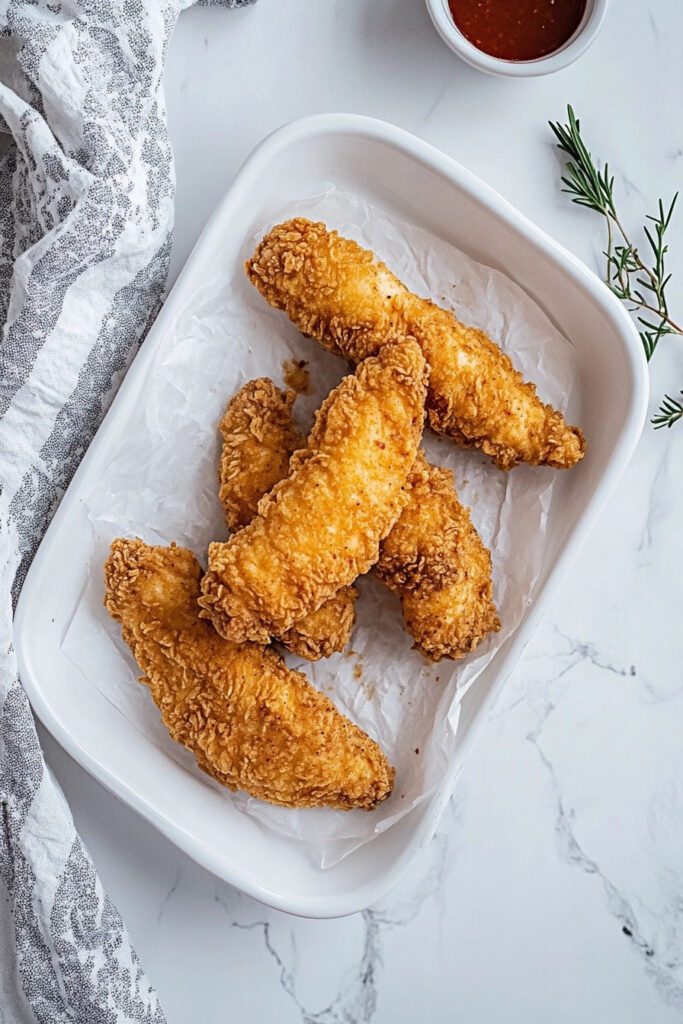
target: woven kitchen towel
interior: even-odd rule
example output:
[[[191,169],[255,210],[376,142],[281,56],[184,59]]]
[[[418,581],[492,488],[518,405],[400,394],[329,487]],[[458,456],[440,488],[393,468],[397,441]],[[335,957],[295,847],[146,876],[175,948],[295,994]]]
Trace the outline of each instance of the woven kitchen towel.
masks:
[[[173,221],[173,169],[160,82],[168,40],[180,9],[190,3],[167,0],[0,0],[0,323],[4,324],[0,349],[0,847],[0,1023],[93,1024],[164,1020],[162,1008],[138,961],[118,913],[106,896],[58,787],[45,764],[28,703],[18,676],[12,641],[12,607],[38,543],[158,307],[167,276]],[[248,0],[216,0],[229,8]]]

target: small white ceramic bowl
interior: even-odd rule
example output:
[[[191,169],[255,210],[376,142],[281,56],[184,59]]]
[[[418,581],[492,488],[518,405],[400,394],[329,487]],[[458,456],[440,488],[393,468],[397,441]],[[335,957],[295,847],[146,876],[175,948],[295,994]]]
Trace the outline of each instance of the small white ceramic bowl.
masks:
[[[426,0],[427,7],[435,27],[448,46],[467,63],[480,70],[493,75],[512,77],[536,77],[552,73],[564,68],[581,56],[594,41],[602,25],[608,5],[608,0],[587,0],[586,9],[581,22],[572,36],[562,47],[543,57],[533,60],[519,61],[507,60],[486,54],[471,43],[456,25],[449,8],[448,0]]]

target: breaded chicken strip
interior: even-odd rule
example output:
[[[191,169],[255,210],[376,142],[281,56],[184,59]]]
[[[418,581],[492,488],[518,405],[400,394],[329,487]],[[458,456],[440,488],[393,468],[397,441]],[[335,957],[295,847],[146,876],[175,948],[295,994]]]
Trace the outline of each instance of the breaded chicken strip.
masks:
[[[559,412],[539,401],[534,384],[525,382],[508,357],[482,331],[462,325],[453,314],[410,292],[373,253],[320,224],[298,217],[274,227],[262,241],[245,267],[248,277],[272,306],[283,310],[304,334],[314,337],[326,347],[356,362],[378,353],[387,338],[404,333],[417,338],[430,368],[427,408],[431,427],[450,436],[461,446],[477,446],[505,470],[521,462],[567,468],[582,459],[586,447],[580,429],[567,425]]]
[[[445,656],[456,660],[471,652],[486,635],[500,627],[492,597],[491,557],[472,524],[468,510],[459,503],[450,470],[430,465],[421,450],[410,473],[410,498],[380,548],[380,558],[374,569],[377,578],[395,592],[401,601],[408,632],[413,636],[415,649],[435,661]],[[241,406],[240,396],[249,395],[249,416],[251,424],[270,424],[269,429],[259,427],[249,432],[244,424],[229,433],[230,463],[230,490],[243,495],[248,492],[254,510],[259,499],[257,484],[268,484],[269,490],[277,481],[277,473],[286,474],[286,459],[294,447],[306,444],[293,425],[291,398],[266,378],[246,384],[231,402]],[[266,481],[258,469],[267,463],[273,473]],[[319,616],[330,605],[330,601],[311,617]],[[232,419],[233,429],[238,422],[236,415]]]
[[[219,469],[219,497],[229,529],[235,533],[249,524],[257,513],[260,499],[270,491],[274,485],[287,476],[290,458],[293,453],[305,446],[306,440],[294,427],[292,410],[296,395],[294,391],[278,389],[269,378],[257,378],[244,384],[229,402],[220,425],[222,447]]]
[[[253,644],[233,645],[221,638],[197,613],[202,569],[190,550],[174,547],[151,547],[138,540],[117,539],[105,564],[106,606],[112,617],[121,623],[123,635],[145,676],[141,681],[147,685],[172,737],[192,751],[200,767],[230,789],[241,789],[262,800],[290,807],[328,806],[341,809],[372,809],[390,794],[395,774],[377,744],[337,711],[329,699],[314,689],[300,673],[290,670],[276,653]]]
[[[474,650],[481,640],[501,627],[492,596],[491,557],[471,521],[468,509],[459,502],[450,470],[430,465],[420,451],[411,475],[409,499],[396,523],[382,545],[379,561],[375,567],[375,575],[400,597],[407,630],[415,640],[414,647],[424,655],[435,661],[444,657],[459,659]]]
[[[293,654],[311,661],[316,661],[341,651],[348,645],[355,622],[355,605],[358,595],[357,589],[352,586],[345,586],[340,589],[317,609],[311,612],[277,638]]]
[[[345,378],[320,407],[305,450],[292,456],[288,476],[261,501],[258,517],[225,544],[213,543],[209,549],[209,570],[202,583],[201,606],[218,631],[229,640],[266,642],[271,636],[280,636],[378,561],[379,544],[391,528],[407,499],[407,482],[422,434],[426,388],[426,365],[419,347],[412,338],[385,345],[377,357],[363,361],[354,374]]]
[[[230,401],[220,426],[223,443],[219,469],[220,497],[228,526],[235,533],[248,524],[257,515],[259,502],[287,474],[291,455],[306,445],[306,440],[294,427],[292,413],[295,391],[278,389],[267,377],[246,382]],[[279,639],[292,653],[310,660],[317,660],[344,649],[349,639],[355,620],[355,602],[358,591],[353,587],[343,587],[322,605],[284,633]]]

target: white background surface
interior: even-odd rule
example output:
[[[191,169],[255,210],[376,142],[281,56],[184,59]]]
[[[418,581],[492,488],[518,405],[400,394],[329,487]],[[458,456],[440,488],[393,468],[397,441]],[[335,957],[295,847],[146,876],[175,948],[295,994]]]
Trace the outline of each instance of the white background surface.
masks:
[[[646,431],[629,470],[511,680],[464,774],[436,839],[405,881],[380,907],[341,922],[305,922],[266,910],[206,874],[86,775],[42,730],[46,751],[111,896],[127,921],[142,961],[160,993],[170,1024],[412,1022],[417,1018],[463,1024],[617,1024],[663,1024],[683,1017],[683,676],[680,623],[683,594],[683,424],[669,433]],[[574,104],[594,151],[609,157],[629,224],[681,185],[683,162],[681,33],[683,14],[676,0],[613,0],[602,34],[591,51],[574,66],[547,79],[512,81],[484,77],[460,63],[437,37],[421,0],[260,0],[254,8],[237,12],[195,8],[182,16],[170,47],[166,86],[178,181],[174,278],[205,221],[254,143],[285,120],[315,112],[349,110],[385,118],[425,138],[472,169],[593,267],[603,245],[599,218],[570,206],[558,189],[559,169],[545,121],[564,117],[566,102]],[[663,391],[683,388],[683,343],[666,338],[652,366],[654,407]],[[671,232],[672,269],[683,275],[683,208]],[[683,316],[683,299],[671,288],[674,310]]]

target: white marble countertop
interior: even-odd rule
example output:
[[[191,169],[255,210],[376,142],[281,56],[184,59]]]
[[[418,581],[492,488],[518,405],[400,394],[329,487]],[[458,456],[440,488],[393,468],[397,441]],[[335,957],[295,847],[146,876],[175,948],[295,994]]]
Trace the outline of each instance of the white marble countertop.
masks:
[[[42,731],[49,761],[65,790],[79,826],[173,1024],[406,1022],[413,1021],[519,1024],[669,1024],[683,1015],[683,672],[680,655],[683,569],[683,430],[682,426],[667,433],[646,429],[631,465],[513,676],[464,772],[436,838],[399,888],[380,906],[349,919],[312,923],[267,910],[207,874],[96,783]],[[667,198],[681,182],[683,66],[680,56],[683,17],[678,0],[613,0],[601,37],[587,55],[571,68],[547,79],[512,81],[484,77],[461,64],[435,34],[421,0],[259,0],[256,7],[237,12],[196,8],[182,15],[170,48],[166,88],[178,183],[174,277],[213,207],[255,142],[286,120],[320,111],[359,111],[393,121],[448,152],[490,183],[547,231],[594,267],[602,245],[600,219],[571,206],[558,190],[559,166],[546,124],[574,104],[595,151],[608,156],[634,227],[660,194]],[[683,345],[667,338],[653,365],[653,408],[663,391],[683,387]],[[671,231],[672,269],[683,274],[683,210]]]

